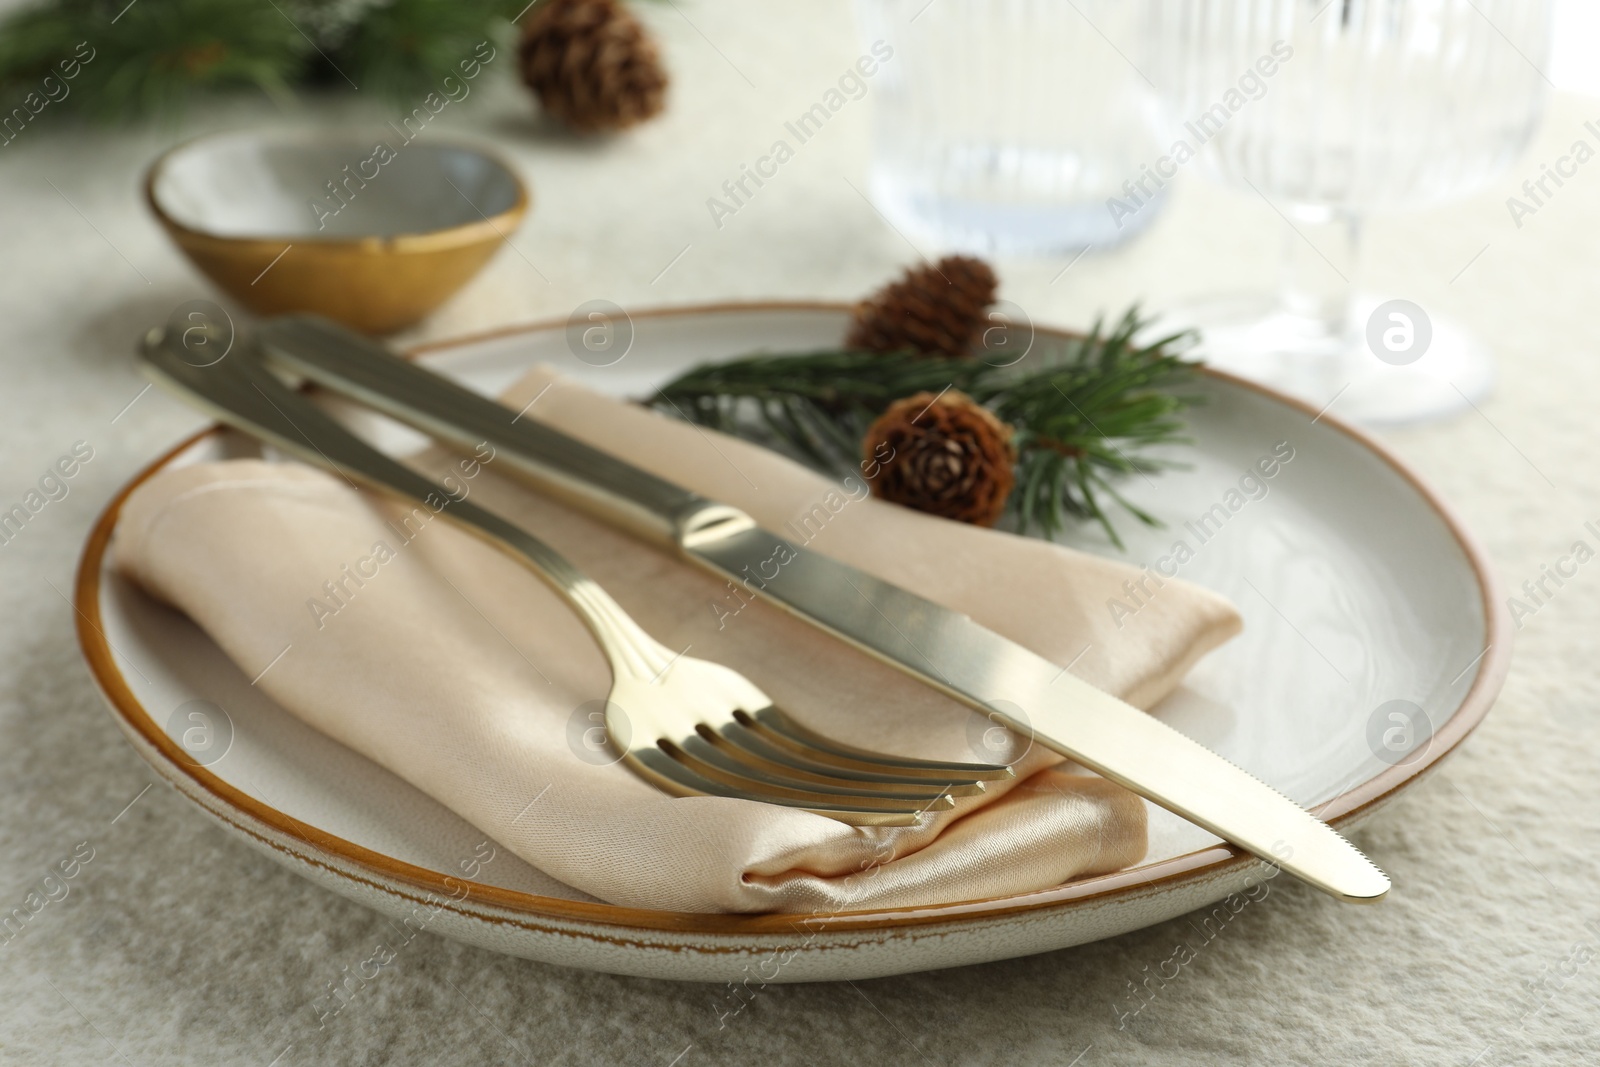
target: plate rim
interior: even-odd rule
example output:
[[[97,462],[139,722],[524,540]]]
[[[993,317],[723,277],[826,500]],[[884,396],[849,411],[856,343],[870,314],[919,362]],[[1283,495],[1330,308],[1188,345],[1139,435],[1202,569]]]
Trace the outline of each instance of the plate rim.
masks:
[[[312,860],[335,876],[392,894],[397,891],[384,878],[464,904],[474,900],[497,910],[493,920],[541,932],[575,933],[570,926],[551,927],[538,920],[655,932],[740,936],[831,932],[893,932],[908,927],[1001,919],[1023,913],[1080,906],[1217,877],[1257,859],[1230,845],[1219,844],[1149,864],[1031,892],[948,903],[845,911],[825,915],[667,911],[548,897],[461,878],[400,860],[311,826],[251,796],[189,759],[137,698],[115,660],[101,623],[100,596],[105,556],[123,504],[132,492],[186,451],[224,429],[218,423],[191,434],[144,466],[111,497],[92,527],[79,559],[73,595],[77,640],[92,677],[120,726],[143,742],[132,747],[149,762],[160,756],[159,774],[176,784],[175,772],[190,780],[182,792],[210,814],[257,841],[303,861]],[[1407,462],[1374,436],[1335,415],[1259,383],[1201,365],[1200,373],[1258,394],[1324,423],[1374,454],[1411,486],[1459,545],[1481,591],[1487,641],[1474,682],[1420,759],[1386,768],[1321,804],[1321,817],[1336,827],[1357,822],[1439,765],[1479,726],[1498,696],[1510,666],[1512,630],[1499,579],[1485,550],[1454,510]],[[824,301],[730,301],[629,311],[633,319],[789,311],[848,314],[854,305]],[[407,358],[525,334],[564,329],[566,320],[550,318],[407,346]],[[241,814],[321,854],[320,860],[280,845],[229,815]],[[1035,326],[1037,334],[1062,339],[1082,335],[1078,330]],[[637,943],[588,930],[584,933],[623,945]],[[209,795],[210,803],[201,803],[190,789]]]

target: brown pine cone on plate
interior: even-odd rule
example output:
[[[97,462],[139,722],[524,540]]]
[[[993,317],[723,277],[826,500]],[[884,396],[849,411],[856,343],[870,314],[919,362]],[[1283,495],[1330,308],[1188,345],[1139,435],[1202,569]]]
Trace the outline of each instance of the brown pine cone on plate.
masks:
[[[923,355],[967,356],[979,339],[985,323],[984,313],[994,300],[998,281],[993,271],[983,260],[964,256],[948,256],[933,264],[909,268],[901,279],[881,289],[856,307],[846,343],[847,347],[882,352],[913,350]]]
[[[1015,449],[1012,440],[1012,428],[1001,422],[994,414],[959,391],[948,390],[941,394],[922,392],[894,402],[867,430],[862,447],[873,492],[883,499],[935,515],[983,526],[992,526],[1000,519],[1014,484]]]
[[[577,132],[590,133],[623,130],[657,114],[663,109],[667,79],[656,45],[637,19],[617,0],[540,0],[525,19],[519,53],[521,76],[549,114]]]

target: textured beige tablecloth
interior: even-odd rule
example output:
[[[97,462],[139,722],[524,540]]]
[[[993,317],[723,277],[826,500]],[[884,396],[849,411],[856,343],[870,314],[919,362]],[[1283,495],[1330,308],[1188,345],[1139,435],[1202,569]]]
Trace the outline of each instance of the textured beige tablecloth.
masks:
[[[14,908],[85,841],[93,856],[14,940],[0,939],[0,1063],[254,1064],[490,1062],[588,1064],[1152,1065],[1585,1064],[1600,1058],[1600,806],[1596,783],[1600,570],[1585,569],[1524,623],[1505,695],[1484,726],[1444,768],[1355,835],[1397,882],[1384,906],[1353,910],[1281,881],[1264,904],[1246,910],[1123,1031],[1112,1014],[1144,972],[1171,956],[1184,920],[1082,948],[954,972],[814,987],[770,987],[725,1030],[716,1026],[716,989],[558,970],[423,936],[339,1019],[318,1031],[310,1004],[389,930],[383,919],[305,882],[228,838],[161,784],[120,738],[77,658],[67,594],[78,548],[98,508],[127,477],[200,420],[144,386],[131,362],[132,339],[183,300],[214,295],[165,242],[138,203],[140,166],[177,136],[274,117],[263,105],[196,111],[181,129],[73,130],[48,112],[0,155],[0,499],[9,507],[80,439],[94,457],[0,555],[0,911]],[[435,337],[568,312],[592,297],[634,306],[757,297],[853,299],[916,254],[864,203],[867,106],[852,103],[719,231],[704,203],[856,58],[847,5],[684,0],[647,7],[677,79],[670,113],[627,139],[599,146],[540,134],[510,83],[448,121],[498,137],[537,190],[532,218],[486,273],[420,332]],[[1589,292],[1600,270],[1600,166],[1589,164],[1518,230],[1503,201],[1600,118],[1600,101],[1557,100],[1539,142],[1496,187],[1466,204],[1370,225],[1369,280],[1469,323],[1499,353],[1505,381],[1480,413],[1387,438],[1454,501],[1514,588],[1560,556],[1600,510],[1594,399],[1600,393],[1599,324]],[[1008,296],[1042,322],[1086,323],[1099,308],[1272,280],[1281,223],[1261,200],[1185,181],[1148,236],[1128,249],[1079,260],[1000,264]],[[332,121],[340,115],[311,107],[284,118]]]

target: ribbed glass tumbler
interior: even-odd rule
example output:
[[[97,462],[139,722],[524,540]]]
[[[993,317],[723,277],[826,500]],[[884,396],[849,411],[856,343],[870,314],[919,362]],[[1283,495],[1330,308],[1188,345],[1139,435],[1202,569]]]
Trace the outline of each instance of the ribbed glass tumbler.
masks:
[[[1144,228],[1159,211],[1161,197],[1145,200],[1137,213],[1114,212],[1112,205],[1154,153],[1146,115],[1151,90],[1128,56],[1139,30],[1138,4],[1123,0],[857,0],[858,19],[866,44],[893,49],[873,83],[872,200],[890,222],[919,244],[989,254],[1050,255],[1118,244]]]

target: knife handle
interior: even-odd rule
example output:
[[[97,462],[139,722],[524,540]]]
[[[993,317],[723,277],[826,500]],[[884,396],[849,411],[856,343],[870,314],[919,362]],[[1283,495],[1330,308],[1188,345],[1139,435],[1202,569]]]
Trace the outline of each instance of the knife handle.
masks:
[[[269,361],[437,438],[469,449],[484,441],[505,453],[505,460],[549,494],[596,517],[664,547],[687,549],[754,526],[754,520],[738,509],[708,499],[622,461],[392,353],[386,346],[317,316],[288,315],[267,320],[258,327],[254,338]]]

